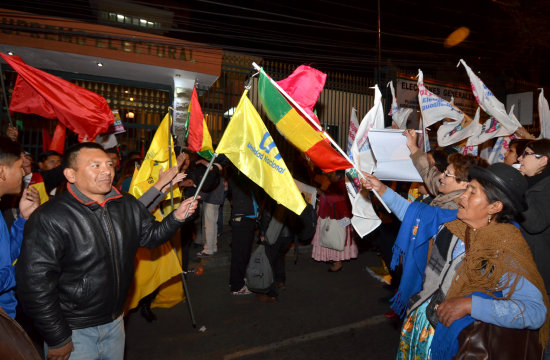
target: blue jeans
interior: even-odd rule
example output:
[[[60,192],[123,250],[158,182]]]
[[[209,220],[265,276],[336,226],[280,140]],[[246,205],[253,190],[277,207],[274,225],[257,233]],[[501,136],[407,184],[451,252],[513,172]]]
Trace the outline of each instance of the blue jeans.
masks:
[[[109,323],[98,326],[80,329],[72,330],[72,339],[74,350],[71,354],[69,360],[123,360],[124,356],[125,336],[123,317],[120,317]],[[48,350],[47,343],[45,346],[45,353],[47,356]]]

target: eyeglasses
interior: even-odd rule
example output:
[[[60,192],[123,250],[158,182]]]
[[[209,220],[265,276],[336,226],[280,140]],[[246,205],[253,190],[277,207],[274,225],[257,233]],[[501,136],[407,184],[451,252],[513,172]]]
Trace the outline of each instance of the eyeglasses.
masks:
[[[533,153],[527,153],[525,150],[522,155],[522,157],[525,157],[531,155],[535,157],[537,159],[539,159],[543,157],[544,155]]]
[[[456,179],[458,177],[455,175],[451,174],[446,171],[444,173],[443,171],[443,176],[446,178],[451,177]]]

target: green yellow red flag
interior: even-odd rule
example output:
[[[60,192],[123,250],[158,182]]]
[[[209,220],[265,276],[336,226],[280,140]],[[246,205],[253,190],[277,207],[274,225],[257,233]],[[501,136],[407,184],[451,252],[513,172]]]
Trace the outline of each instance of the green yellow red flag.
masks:
[[[324,134],[315,130],[302,115],[299,111],[292,106],[289,102],[278,90],[273,84],[272,80],[261,69],[258,87],[258,92],[260,100],[270,120],[274,123],[281,134],[290,142],[301,151],[305,153],[319,168],[326,172],[330,172],[341,169],[351,168],[353,165],[348,161],[333,148]]]
[[[194,86],[188,110],[187,129],[187,140],[189,149],[196,152],[205,159],[209,160],[212,158],[213,154],[212,140],[200,105],[195,87]]]

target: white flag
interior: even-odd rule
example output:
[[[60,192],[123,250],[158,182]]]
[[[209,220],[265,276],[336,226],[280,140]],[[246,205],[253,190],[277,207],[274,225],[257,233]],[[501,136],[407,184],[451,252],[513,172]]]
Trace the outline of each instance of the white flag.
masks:
[[[375,166],[375,160],[368,139],[368,133],[370,129],[384,128],[384,115],[381,100],[382,97],[377,85],[375,85],[375,98],[373,107],[366,114],[353,137],[353,141],[350,149],[352,161],[365,171],[371,172]],[[359,177],[354,168],[346,170],[346,186],[352,206],[352,215],[351,223],[355,230],[361,237],[365,236],[377,228],[382,223],[374,210],[367,190],[362,190],[359,181]],[[354,112],[350,120],[350,130],[348,136],[348,142],[352,137],[352,124]]]
[[[494,146],[487,151],[484,155],[486,160],[491,164],[503,162],[505,155],[509,149],[509,145],[512,140],[517,138],[514,133],[510,136],[499,137],[496,141]]]
[[[412,113],[413,109],[409,108],[401,108],[398,106],[392,81],[390,81],[387,86],[389,86],[392,94],[392,105],[390,111],[388,115],[392,116],[393,122],[397,125],[399,129],[403,129],[403,130],[407,128],[407,120],[410,114]]]
[[[500,102],[479,78],[475,74],[462,58],[457,66],[458,67],[461,63],[465,68],[470,80],[473,93],[480,107],[488,114],[501,124],[502,132],[503,134],[498,136],[507,136],[514,133],[520,125],[519,121],[513,116],[507,113],[504,104]]]
[[[355,139],[359,126],[359,124],[357,116],[357,110],[354,108],[352,108],[350,119],[350,123],[349,127],[348,136],[347,153],[351,160],[353,161],[353,155],[351,151],[352,145]]]
[[[480,132],[481,126],[479,122],[480,114],[479,106],[473,120],[469,117],[465,116],[463,120],[459,120],[442,123],[437,132],[438,145],[442,147],[454,144]]]
[[[423,79],[423,72],[419,69],[418,77],[419,103],[422,115],[423,122],[425,127],[429,127],[433,124],[446,118],[463,121],[464,116],[463,112],[447,101],[432,93],[424,86]]]
[[[345,170],[346,176],[345,180],[349,198],[352,205],[355,198],[360,191],[361,187],[359,176],[354,168],[350,168]],[[359,123],[357,117],[357,112],[355,108],[352,108],[350,120],[350,125],[348,133],[348,137],[347,152],[349,157],[352,162],[355,162],[353,154],[351,150],[354,141],[359,127]]]
[[[540,125],[541,132],[540,133],[539,139],[550,139],[550,111],[549,104],[547,100],[544,96],[544,89],[540,88],[541,91],[539,95],[538,104],[538,109]]]
[[[501,137],[510,135],[505,127],[499,122],[495,118],[491,117],[482,124],[480,128],[478,133],[473,135],[469,137],[466,146],[472,146],[479,145],[493,138],[497,137]],[[515,118],[516,117],[512,114],[513,108],[512,107],[510,115]]]
[[[371,173],[376,163],[368,139],[368,134],[370,129],[384,129],[384,115],[382,101],[381,103],[382,96],[377,85],[374,86],[375,93],[375,97],[373,106],[367,113],[361,122],[351,149],[354,161],[361,170]]]

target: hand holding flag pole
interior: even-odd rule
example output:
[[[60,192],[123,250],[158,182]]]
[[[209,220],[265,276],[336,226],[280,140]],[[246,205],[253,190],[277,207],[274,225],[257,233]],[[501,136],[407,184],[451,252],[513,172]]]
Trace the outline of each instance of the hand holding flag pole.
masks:
[[[286,99],[292,103],[311,124],[327,138],[330,142],[343,157],[351,164],[356,171],[359,176],[364,179],[364,176],[361,172],[357,166],[330,136],[325,132],[323,128],[308,115],[296,101],[285,92],[273,79],[269,78],[274,87],[282,94],[284,95]],[[377,192],[373,190],[373,192],[378,199],[388,212],[391,213],[391,211],[385,203]],[[253,61],[252,65],[258,72],[262,68]]]
[[[195,201],[196,200],[201,189],[209,172],[213,165],[214,161],[218,155],[218,154],[214,152],[212,157],[202,178],[193,197],[193,201]],[[188,208],[185,214],[184,219],[188,217],[189,209],[190,208]]]

